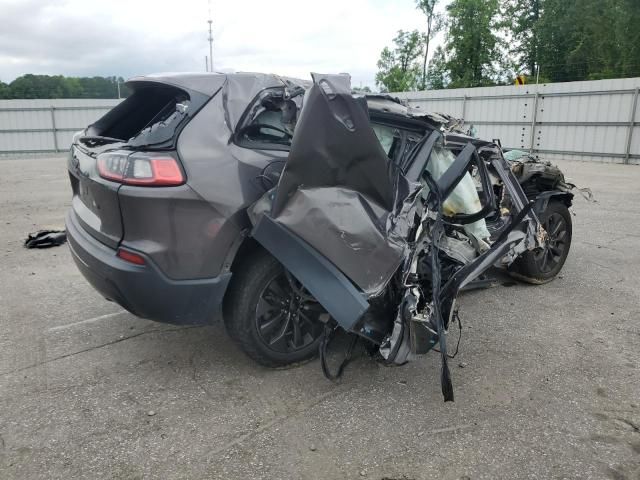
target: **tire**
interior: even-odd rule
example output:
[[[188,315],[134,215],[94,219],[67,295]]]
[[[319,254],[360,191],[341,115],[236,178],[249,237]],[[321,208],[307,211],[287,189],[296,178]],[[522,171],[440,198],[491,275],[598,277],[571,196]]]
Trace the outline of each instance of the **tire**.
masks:
[[[539,217],[542,225],[550,236],[546,247],[524,252],[509,268],[510,275],[531,284],[543,284],[553,280],[561,270],[569,253],[572,236],[572,224],[571,215],[568,208],[563,202],[555,201],[550,201],[546,209]]]
[[[225,326],[229,335],[248,356],[263,366],[272,367],[282,367],[308,360],[317,354],[324,327],[319,317],[326,314],[322,308],[294,277],[290,275],[276,259],[265,251],[261,249],[253,252],[236,267],[225,305]]]

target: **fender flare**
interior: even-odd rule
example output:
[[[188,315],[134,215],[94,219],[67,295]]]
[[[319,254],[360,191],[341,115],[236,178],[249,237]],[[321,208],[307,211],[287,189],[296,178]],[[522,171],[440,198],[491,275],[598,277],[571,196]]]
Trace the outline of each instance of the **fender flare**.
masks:
[[[558,190],[552,190],[543,192],[536,196],[534,202],[534,210],[537,215],[539,215],[547,209],[548,205],[551,200],[559,200],[563,202],[567,207],[571,207],[574,195],[569,192]]]

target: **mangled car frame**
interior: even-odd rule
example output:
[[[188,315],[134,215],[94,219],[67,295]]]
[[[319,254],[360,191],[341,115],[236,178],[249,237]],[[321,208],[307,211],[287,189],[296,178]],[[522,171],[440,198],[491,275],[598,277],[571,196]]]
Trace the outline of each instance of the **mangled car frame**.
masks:
[[[270,208],[259,205],[253,236],[293,274],[330,315],[335,325],[375,343],[386,362],[404,363],[413,355],[425,353],[438,343],[442,357],[442,389],[446,401],[454,398],[447,364],[446,333],[454,314],[456,297],[461,289],[495,264],[510,265],[526,252],[536,251],[543,261],[533,269],[522,268],[524,274],[542,281],[554,261],[564,260],[556,242],[566,243],[570,217],[560,208],[553,240],[542,226],[535,212],[544,212],[552,196],[567,206],[572,195],[564,191],[549,191],[530,202],[496,144],[445,131],[441,125],[424,126],[420,138],[398,164],[392,162],[370,126],[366,100],[353,99],[347,77],[314,75],[314,83],[305,99],[287,163],[274,191],[267,193]],[[407,120],[417,118],[407,110]]]
[[[498,142],[478,140],[458,130],[459,123],[448,116],[421,112],[385,95],[353,96],[348,75],[312,75],[313,83],[265,75],[233,74],[141,78],[131,81],[133,96],[75,138],[68,164],[74,197],[67,221],[70,248],[82,273],[101,293],[141,317],[173,323],[207,323],[223,315],[228,332],[247,354],[264,365],[276,366],[297,362],[323,351],[331,335],[339,328],[362,340],[382,362],[401,364],[436,347],[442,357],[441,383],[445,400],[454,400],[448,364],[447,331],[457,317],[456,298],[461,290],[478,281],[489,268],[500,268],[529,283],[543,283],[555,277],[565,263],[571,240],[571,187],[557,168],[527,156],[507,162]]]

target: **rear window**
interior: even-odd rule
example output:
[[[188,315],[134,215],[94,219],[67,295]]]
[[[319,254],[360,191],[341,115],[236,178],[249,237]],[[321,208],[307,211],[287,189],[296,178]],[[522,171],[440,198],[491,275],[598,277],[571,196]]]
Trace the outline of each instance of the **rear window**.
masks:
[[[132,146],[163,146],[168,143],[172,143],[177,132],[200,105],[196,105],[190,94],[180,89],[163,85],[144,85],[136,88],[130,96],[87,129],[87,137],[101,137],[126,142]]]

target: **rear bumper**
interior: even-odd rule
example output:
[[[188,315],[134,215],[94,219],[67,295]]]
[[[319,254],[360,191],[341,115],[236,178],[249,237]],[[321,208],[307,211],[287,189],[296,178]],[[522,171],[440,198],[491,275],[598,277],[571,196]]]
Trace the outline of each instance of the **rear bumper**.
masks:
[[[147,261],[146,265],[140,266],[129,263],[116,256],[116,251],[99,242],[82,229],[71,209],[67,214],[66,225],[68,242],[74,261],[83,275],[92,286],[106,298],[114,301],[136,316],[161,322],[175,324],[210,324],[222,318],[222,306],[224,295],[232,274],[228,273],[213,278],[190,280],[172,280],[162,273],[148,257],[139,252]]]

